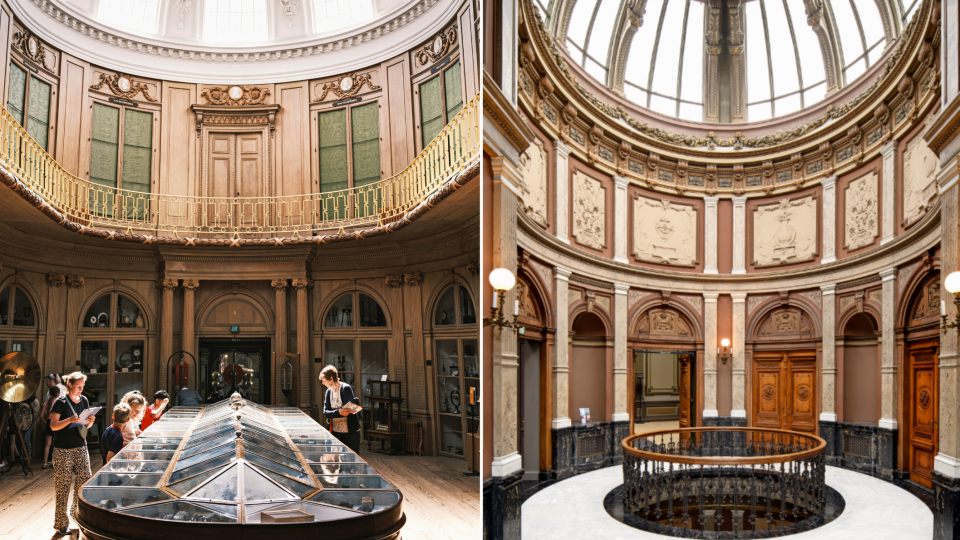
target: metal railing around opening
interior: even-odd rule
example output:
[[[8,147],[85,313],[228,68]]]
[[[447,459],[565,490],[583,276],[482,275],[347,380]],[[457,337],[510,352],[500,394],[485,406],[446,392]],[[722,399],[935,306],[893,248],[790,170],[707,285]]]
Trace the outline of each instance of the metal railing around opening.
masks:
[[[723,532],[730,538],[748,538],[778,536],[815,526],[816,517],[822,515],[826,502],[824,457],[826,442],[817,436],[789,431],[754,428],[721,427],[678,429],[635,435],[623,440],[623,509],[649,524],[648,530],[688,538],[715,538]]]
[[[401,173],[371,184],[339,191],[300,195],[268,197],[208,197],[138,192],[101,185],[66,172],[0,105],[0,156],[5,166],[36,194],[70,220],[85,226],[158,236],[205,237],[251,237],[308,236],[317,231],[341,230],[361,226],[377,226],[397,220],[423,202],[446,182],[465,170],[480,154],[480,93],[461,110]]]

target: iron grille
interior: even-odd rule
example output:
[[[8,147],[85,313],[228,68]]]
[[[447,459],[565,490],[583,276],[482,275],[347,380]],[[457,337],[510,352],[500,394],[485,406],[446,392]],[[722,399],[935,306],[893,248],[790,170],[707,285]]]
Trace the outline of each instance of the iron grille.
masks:
[[[578,449],[578,457],[588,457],[607,453],[606,452],[606,438],[602,435],[579,436]]]

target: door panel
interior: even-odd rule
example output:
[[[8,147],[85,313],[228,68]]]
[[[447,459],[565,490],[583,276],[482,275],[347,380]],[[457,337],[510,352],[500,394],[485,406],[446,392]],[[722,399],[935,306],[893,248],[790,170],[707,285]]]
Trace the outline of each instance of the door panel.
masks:
[[[679,428],[687,428],[691,427],[690,416],[690,385],[691,373],[690,356],[683,355],[679,357],[680,366],[679,411]]]
[[[790,398],[786,400],[788,425],[785,429],[811,433],[816,433],[818,424],[817,411],[817,389],[816,362],[815,355],[788,353],[786,370],[789,369],[791,384]]]
[[[753,423],[754,427],[790,430],[812,433],[817,433],[818,421],[817,407],[818,399],[816,361],[815,351],[791,351],[789,352],[758,352],[754,354],[753,387]]]
[[[753,398],[754,426],[767,428],[780,429],[782,425],[781,416],[783,397],[783,388],[781,370],[782,357],[779,353],[772,355],[755,355],[753,385]]]
[[[938,398],[937,346],[920,346],[909,349],[909,385],[908,393],[909,413],[908,451],[910,479],[928,487],[932,487],[933,460],[937,452]]]

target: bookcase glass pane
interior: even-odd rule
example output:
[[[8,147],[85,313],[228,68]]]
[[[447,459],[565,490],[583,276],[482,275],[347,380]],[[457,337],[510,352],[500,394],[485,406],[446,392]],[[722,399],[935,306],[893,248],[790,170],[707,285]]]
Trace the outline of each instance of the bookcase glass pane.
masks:
[[[354,365],[353,340],[327,340],[325,346],[325,351],[324,356],[326,365],[331,365],[337,368],[340,379],[348,384],[353,385],[355,380],[354,369]]]
[[[450,286],[443,294],[436,308],[434,325],[437,326],[456,325],[455,302],[455,290],[456,286]]]
[[[463,366],[464,371],[463,375],[466,377],[479,377],[478,360],[478,351],[477,340],[473,339],[463,339]]]
[[[360,341],[361,370],[365,373],[388,373],[388,362],[387,341],[383,340],[378,340],[374,341]]]
[[[31,303],[25,291],[13,286],[14,296],[13,326],[35,326],[35,312]]]
[[[34,354],[33,347],[33,341],[13,341],[11,344],[11,352],[24,352],[32,355]]]
[[[360,292],[358,296],[359,312],[357,317],[360,327],[385,327],[386,323],[385,316],[383,311],[377,302],[367,295]]]
[[[9,300],[11,287],[4,287],[0,292],[0,325],[6,326],[5,325],[9,324],[9,307],[10,309]]]
[[[443,376],[456,376],[459,369],[459,364],[457,344],[457,340],[437,340],[437,363],[438,375]]]
[[[460,295],[461,324],[467,325],[468,324],[476,324],[477,320],[473,302],[465,287],[459,287]]]
[[[143,372],[144,343],[143,340],[124,340],[117,342],[116,351],[115,353],[116,357],[115,369],[118,374],[127,373]]]
[[[439,412],[442,413],[459,415],[462,409],[461,406],[463,402],[460,395],[459,388],[459,379],[456,377],[444,377],[439,377],[438,386],[439,392],[438,396],[439,402]]]
[[[118,301],[117,328],[143,328],[145,325],[145,321],[140,310],[138,305],[134,301],[127,297],[122,295],[118,295]]]
[[[88,309],[83,321],[83,326],[88,328],[92,327],[109,328],[111,319],[110,308],[111,299],[109,294],[105,294],[97,299]]]
[[[80,358],[81,368],[81,372],[87,374],[106,374],[109,367],[108,349],[110,344],[106,341],[81,341],[81,348]],[[91,381],[87,380],[87,388],[89,389]]]
[[[440,420],[441,448],[442,451],[454,454],[463,454],[463,440],[461,426],[461,421],[460,417],[441,416]]]
[[[352,293],[346,293],[338,299],[330,308],[325,318],[325,327],[332,328],[353,327]]]

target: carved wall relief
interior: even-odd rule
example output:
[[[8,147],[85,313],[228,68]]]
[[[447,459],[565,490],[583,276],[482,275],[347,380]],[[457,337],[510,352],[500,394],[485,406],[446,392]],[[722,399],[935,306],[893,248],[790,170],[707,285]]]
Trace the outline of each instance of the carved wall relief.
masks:
[[[377,85],[372,81],[377,72],[371,72],[359,75],[353,73],[342,75],[331,81],[326,83],[318,83],[314,85],[314,92],[321,92],[320,95],[311,101],[313,103],[318,103],[327,98],[328,94],[332,93],[334,97],[333,101],[352,98],[358,94],[363,86],[366,86],[370,92],[381,90],[381,86]]]
[[[599,250],[605,248],[605,195],[606,191],[601,182],[578,171],[573,176],[573,220],[572,233],[580,244]]]
[[[533,289],[529,284],[522,280],[517,282],[517,298],[519,301],[519,311],[518,316],[527,318],[536,321],[542,326],[542,319],[537,301],[533,296]]]
[[[633,223],[634,255],[637,259],[650,262],[682,266],[693,266],[697,265],[698,243],[698,224],[697,211],[692,205],[684,205],[665,200],[657,200],[637,195],[634,200]]]
[[[910,312],[910,321],[916,321],[931,317],[938,317],[940,314],[940,285],[939,274],[930,279],[921,287],[915,293],[913,306]]]
[[[523,203],[523,210],[535,221],[546,228],[548,222],[547,214],[548,184],[548,157],[542,142],[538,139],[534,139],[534,143],[520,156],[521,188]]]
[[[938,194],[937,185],[935,179],[940,170],[938,157],[927,145],[919,133],[907,145],[903,157],[903,226],[906,227],[918,221],[927,211]]]
[[[207,105],[227,105],[231,106],[254,105],[265,104],[271,93],[270,88],[265,88],[241,86],[231,86],[229,87],[214,87],[203,89],[201,95]]]
[[[692,337],[693,335],[689,323],[684,316],[674,310],[666,308],[655,308],[642,315],[637,325],[637,334],[645,334],[665,336],[684,337]]]
[[[88,88],[93,91],[99,91],[106,93],[102,90],[105,85],[115,95],[121,98],[129,100],[136,100],[137,93],[143,96],[143,100],[152,103],[160,102],[152,96],[158,91],[157,85],[134,80],[131,76],[121,73],[109,74],[97,71],[94,75],[99,74],[99,82]]]
[[[845,193],[845,248],[849,251],[855,250],[873,244],[879,234],[878,191],[878,178],[876,172],[872,172],[848,184]]]
[[[808,316],[798,308],[788,306],[783,308],[777,309],[767,314],[765,318],[758,328],[757,337],[783,337],[806,338],[813,336],[813,328],[812,323]]]
[[[56,73],[57,65],[57,58],[56,54],[45,47],[38,37],[28,30],[24,29],[23,31],[15,31],[13,39],[13,49],[17,51],[25,57],[46,70],[52,73]]]
[[[754,266],[763,267],[790,264],[813,260],[817,256],[818,240],[818,208],[815,194],[792,200],[784,199],[776,204],[757,207],[754,211],[753,233],[754,237]]]

